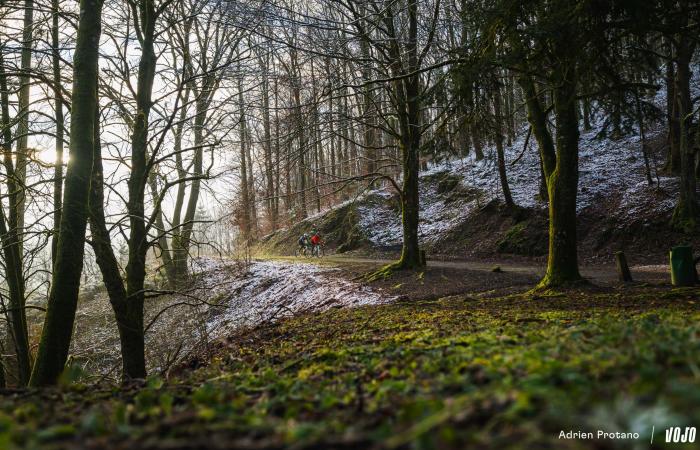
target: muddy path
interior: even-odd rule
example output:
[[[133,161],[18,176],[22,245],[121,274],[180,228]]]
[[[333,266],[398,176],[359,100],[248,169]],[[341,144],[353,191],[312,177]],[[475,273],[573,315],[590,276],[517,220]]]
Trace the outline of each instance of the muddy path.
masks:
[[[372,289],[387,295],[392,295],[407,299],[428,299],[452,295],[497,296],[526,291],[536,285],[545,272],[545,266],[541,264],[517,261],[428,260],[426,271],[417,274],[413,272],[398,272],[388,279],[376,281],[368,284]],[[298,258],[280,257],[281,262],[313,264],[340,269],[340,274],[347,279],[361,281],[364,275],[395,260],[382,258],[378,259],[341,255],[332,255],[322,258]],[[624,286],[630,288],[645,286],[666,286],[670,281],[667,265],[634,265],[630,267],[635,282]],[[607,289],[618,289],[624,287],[618,280],[615,267],[610,265],[585,265],[581,267],[581,274],[588,280],[591,287]]]
[[[428,260],[427,264],[429,267],[455,269],[470,271],[492,271],[497,265],[504,272],[511,272],[521,274],[530,274],[541,278],[544,274],[546,267],[542,264],[530,264],[509,262],[487,261],[451,260],[447,261],[439,260]],[[595,284],[609,285],[618,283],[616,268],[611,265],[585,265],[580,268],[582,276]],[[643,282],[653,282],[658,283],[671,280],[666,265],[637,265],[629,267],[637,280]],[[346,257],[334,255],[327,257],[328,261],[341,264],[348,263],[385,265],[395,260]]]

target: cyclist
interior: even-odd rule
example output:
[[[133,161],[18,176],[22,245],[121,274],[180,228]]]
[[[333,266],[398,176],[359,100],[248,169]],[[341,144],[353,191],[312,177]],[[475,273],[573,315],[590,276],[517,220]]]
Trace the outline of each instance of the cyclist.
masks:
[[[313,235],[310,240],[312,248],[312,255],[315,255],[314,254],[318,256],[320,255],[320,247],[322,243],[321,237],[319,232],[315,231]]]
[[[299,245],[298,252],[300,254],[306,254],[307,248],[311,245],[309,235],[305,232],[298,240],[298,247]]]

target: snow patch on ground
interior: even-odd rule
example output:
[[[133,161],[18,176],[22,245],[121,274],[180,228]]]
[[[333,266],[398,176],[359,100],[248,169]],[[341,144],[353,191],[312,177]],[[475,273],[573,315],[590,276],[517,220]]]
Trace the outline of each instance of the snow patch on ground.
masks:
[[[302,312],[318,312],[333,308],[389,303],[396,298],[382,295],[358,283],[342,279],[336,273],[338,269],[286,262],[252,262],[248,264],[233,260],[203,257],[192,260],[192,271],[197,281],[194,288],[182,292],[149,298],[145,305],[146,353],[149,373],[162,373],[213,341],[221,338],[241,327],[252,326]],[[75,331],[71,349],[73,360],[96,379],[110,378],[116,381],[120,375],[121,361],[119,338],[113,312],[105,292],[101,290],[88,296],[84,295],[77,312]]]
[[[322,311],[332,308],[349,307],[387,303],[394,299],[385,297],[358,283],[342,279],[335,274],[338,269],[323,267],[312,264],[269,261],[251,262],[248,266],[231,261],[201,258],[200,262],[204,268],[202,286],[208,286],[210,298],[215,299],[222,307],[211,313],[207,323],[207,330],[211,336],[222,336],[237,328],[252,326],[302,312]]]

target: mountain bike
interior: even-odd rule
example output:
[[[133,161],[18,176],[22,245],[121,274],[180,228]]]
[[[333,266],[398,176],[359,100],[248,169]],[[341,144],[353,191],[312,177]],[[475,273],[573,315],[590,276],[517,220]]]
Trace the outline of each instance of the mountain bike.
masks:
[[[312,246],[311,256],[314,257],[320,257],[318,258],[325,256],[325,245],[322,243]]]
[[[308,257],[312,257],[313,255],[313,245],[309,244],[307,244],[302,247],[296,247],[294,252],[294,256],[297,257],[303,256]]]

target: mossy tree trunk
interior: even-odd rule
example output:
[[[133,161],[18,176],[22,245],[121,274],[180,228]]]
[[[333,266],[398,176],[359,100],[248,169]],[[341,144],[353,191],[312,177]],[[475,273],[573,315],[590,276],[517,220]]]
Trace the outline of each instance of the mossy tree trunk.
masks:
[[[554,91],[554,110],[557,128],[556,145],[547,126],[547,115],[527,66],[523,65],[519,68],[521,73],[518,82],[524,93],[529,122],[539,147],[542,170],[546,181],[549,206],[549,244],[547,270],[545,276],[538,285],[542,287],[553,287],[575,282],[581,279],[578,267],[577,254],[576,219],[576,205],[578,181],[578,140],[579,136],[576,91],[577,81],[575,61],[563,51],[558,59],[558,65],[552,70]],[[515,48],[522,50],[522,45],[515,39],[510,39]]]
[[[527,113],[527,118],[538,146],[540,159],[540,171],[541,175],[540,186],[540,195],[543,200],[549,202],[549,195],[547,183],[547,173],[551,173],[554,169],[556,164],[556,153],[552,137],[547,126],[547,116],[545,110],[539,97],[532,77],[524,71],[518,79],[518,82],[524,94]]]
[[[557,126],[556,147],[556,163],[553,171],[545,171],[547,178],[549,201],[549,248],[546,274],[538,286],[545,287],[561,286],[580,280],[577,255],[576,211],[578,180],[578,147],[579,133],[576,107],[576,73],[575,64],[566,57],[562,55],[563,66],[555,79],[554,98],[554,108]]]
[[[674,210],[672,221],[674,227],[689,232],[696,229],[700,215],[700,211],[696,191],[695,160],[695,150],[692,142],[691,133],[693,114],[690,86],[691,71],[690,64],[696,45],[689,37],[679,34],[676,39],[676,80],[674,89],[676,96],[675,105],[678,111],[680,126],[679,130],[680,174],[681,183],[678,202]],[[687,15],[685,21],[687,27]]]
[[[30,383],[33,387],[55,384],[63,370],[68,356],[76,310],[83,262],[85,238],[88,216],[88,202],[93,163],[95,112],[97,105],[98,52],[101,29],[102,0],[81,0],[80,15],[73,65],[73,81],[69,152],[70,156],[66,176],[63,204],[66,206],[61,218],[56,259],[53,269],[52,282],[40,344]]]
[[[419,151],[420,139],[412,136],[407,139],[402,139],[401,145],[403,169],[403,183],[401,196],[403,237],[402,252],[397,267],[401,269],[416,269],[422,267],[423,263],[420,257],[420,252],[418,231],[419,219]]]

